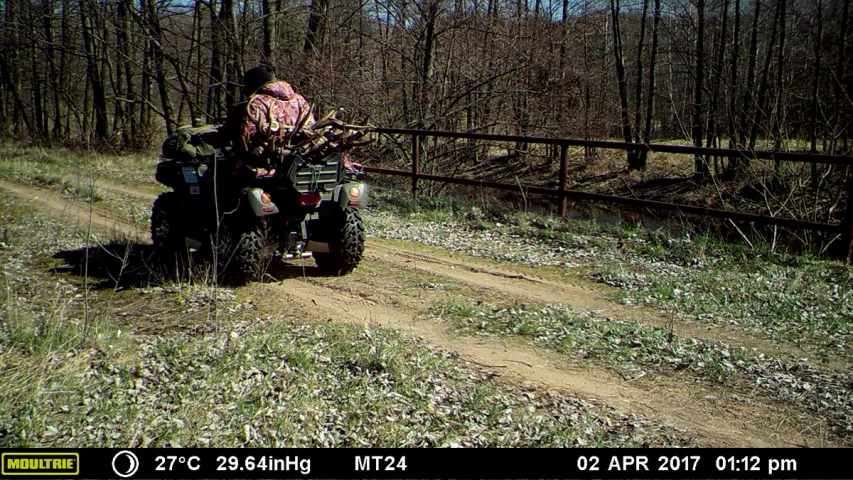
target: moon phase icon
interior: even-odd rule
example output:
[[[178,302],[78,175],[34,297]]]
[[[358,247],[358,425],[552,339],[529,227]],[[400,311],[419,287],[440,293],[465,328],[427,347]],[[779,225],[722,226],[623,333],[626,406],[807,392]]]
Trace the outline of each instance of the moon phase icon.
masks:
[[[115,454],[112,460],[112,466],[113,470],[119,477],[126,478],[133,476],[137,472],[139,465],[139,460],[133,452],[127,450],[123,450]],[[124,465],[117,466],[117,460],[126,456],[128,464],[129,464],[126,469],[120,467],[124,467]]]

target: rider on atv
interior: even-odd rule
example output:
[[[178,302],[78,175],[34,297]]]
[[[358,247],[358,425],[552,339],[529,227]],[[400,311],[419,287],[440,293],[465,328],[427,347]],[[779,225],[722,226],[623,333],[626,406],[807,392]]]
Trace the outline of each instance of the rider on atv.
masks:
[[[230,145],[235,148],[250,167],[260,167],[255,169],[258,175],[267,175],[268,157],[269,153],[275,155],[287,152],[284,146],[285,138],[291,138],[301,133],[311,134],[311,128],[317,124],[311,108],[305,98],[294,91],[290,84],[282,80],[278,80],[262,66],[256,66],[246,71],[243,78],[243,93],[248,100],[237,105],[232,109],[223,125],[216,130],[200,134],[200,139],[215,148],[222,148]],[[351,171],[362,166],[350,162],[348,156],[344,154],[345,167]]]
[[[308,128],[315,124],[315,119],[307,102],[301,95],[297,94],[289,84],[282,80],[275,80],[274,76],[262,66],[256,66],[246,71],[243,77],[243,93],[247,100],[233,107],[223,125],[216,130],[207,132],[200,135],[202,141],[216,148],[232,146],[242,153],[252,156],[259,156],[264,152],[257,146],[250,146],[251,138],[259,129],[258,120],[263,121],[275,116],[279,120],[284,120],[285,125],[278,127],[293,128],[304,117],[306,117],[300,128]],[[254,117],[269,117],[259,119]]]

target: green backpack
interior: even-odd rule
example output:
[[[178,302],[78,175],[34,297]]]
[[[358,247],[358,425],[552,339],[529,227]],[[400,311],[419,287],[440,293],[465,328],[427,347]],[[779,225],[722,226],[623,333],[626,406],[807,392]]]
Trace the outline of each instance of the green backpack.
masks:
[[[216,127],[212,125],[197,126],[180,126],[175,133],[165,140],[162,146],[162,153],[164,157],[181,161],[187,161],[192,160],[198,156],[210,156],[215,154],[215,148],[202,140],[200,134],[212,132],[216,132]]]

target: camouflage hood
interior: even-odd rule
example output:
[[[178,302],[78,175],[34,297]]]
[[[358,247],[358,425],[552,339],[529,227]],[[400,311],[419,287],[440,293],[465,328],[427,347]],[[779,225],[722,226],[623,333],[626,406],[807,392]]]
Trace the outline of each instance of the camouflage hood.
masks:
[[[277,80],[265,84],[254,93],[257,95],[268,95],[284,101],[290,101],[297,95],[290,84],[282,80]]]

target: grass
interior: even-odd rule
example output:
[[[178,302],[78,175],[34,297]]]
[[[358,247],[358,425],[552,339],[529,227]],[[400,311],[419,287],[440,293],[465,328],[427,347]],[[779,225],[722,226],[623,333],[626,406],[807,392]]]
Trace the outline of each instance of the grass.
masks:
[[[775,255],[770,252],[747,248],[743,245],[727,245],[712,238],[700,236],[689,240],[652,241],[636,251],[654,261],[680,266],[669,270],[642,267],[633,269],[604,268],[594,274],[598,280],[621,287],[623,301],[650,305],[663,309],[672,308],[706,322],[724,324],[735,321],[739,327],[761,332],[773,337],[779,336],[795,343],[817,346],[824,355],[839,354],[846,357],[852,355],[850,335],[853,330],[853,271],[849,266],[805,255]]]
[[[681,339],[672,330],[648,328],[632,322],[615,320],[588,312],[571,310],[560,306],[527,302],[522,304],[474,301],[466,297],[456,297],[432,303],[431,314],[432,318],[452,320],[457,332],[470,335],[517,336],[529,338],[533,343],[547,347],[579,362],[593,362],[617,371],[628,382],[645,376],[647,371],[660,372],[691,382],[696,379],[715,384],[724,384],[728,390],[748,396],[760,388],[784,403],[798,403],[827,419],[835,435],[845,439],[849,437],[848,427],[851,416],[848,403],[849,391],[843,384],[846,374],[825,374],[790,359],[770,358],[756,352],[699,339]],[[832,406],[825,399],[839,399]],[[686,379],[683,373],[688,373],[692,379]]]
[[[98,189],[87,175],[81,175],[80,165],[74,166],[72,159],[63,160],[45,152],[28,156],[14,150],[13,153],[5,152],[0,157],[0,177],[14,181],[18,181],[39,186],[57,189],[60,194],[65,194],[71,198],[84,201],[97,202],[104,199],[102,192]]]
[[[701,346],[689,345],[680,341],[670,332],[640,326],[634,323],[601,318],[589,313],[570,310],[556,305],[525,303],[497,303],[475,302],[463,297],[458,297],[434,303],[430,313],[435,317],[453,320],[459,333],[479,335],[504,335],[529,337],[537,344],[545,345],[578,360],[592,359],[612,367],[630,364],[638,364],[656,368],[669,366],[678,370],[689,367],[698,374],[722,382],[733,373],[733,366],[722,356],[715,358],[712,352],[704,350]],[[729,364],[727,369],[723,363],[724,359]],[[742,358],[743,350],[736,354]]]

